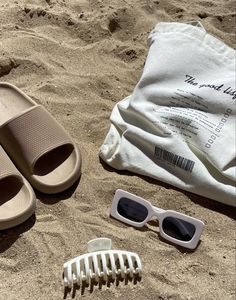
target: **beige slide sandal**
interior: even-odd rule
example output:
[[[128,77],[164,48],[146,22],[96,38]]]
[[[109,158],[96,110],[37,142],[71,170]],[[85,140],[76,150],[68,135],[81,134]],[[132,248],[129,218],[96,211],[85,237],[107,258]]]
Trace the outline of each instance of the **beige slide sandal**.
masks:
[[[3,148],[0,145],[0,230],[2,230],[10,228],[20,224],[27,220],[35,211],[36,201],[34,192],[30,185],[27,181],[18,171],[7,155]]]
[[[65,190],[75,183],[79,179],[81,171],[81,158],[80,153],[76,145],[68,134],[64,129],[51,115],[43,106],[39,105],[19,89],[12,84],[0,82],[0,143],[11,158],[17,167],[34,188],[42,192],[50,194],[57,193]]]

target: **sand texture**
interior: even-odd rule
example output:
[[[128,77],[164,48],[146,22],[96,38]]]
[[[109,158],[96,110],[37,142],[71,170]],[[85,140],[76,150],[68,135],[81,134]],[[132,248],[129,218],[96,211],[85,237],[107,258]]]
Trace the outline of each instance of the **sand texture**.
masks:
[[[68,131],[80,147],[83,159],[82,174],[80,181],[69,190],[58,195],[50,196],[37,193],[37,209],[35,215],[23,224],[13,229],[0,232],[0,300],[24,300],[85,299],[170,300],[204,299],[221,300],[235,299],[235,209],[223,205],[207,199],[178,190],[173,187],[150,179],[125,172],[116,172],[100,161],[98,154],[110,124],[109,119],[114,104],[130,94],[141,75],[147,53],[147,36],[157,22],[166,21],[200,20],[208,31],[232,47],[235,47],[235,0],[122,0],[118,1],[112,0],[0,0],[0,80],[15,84],[40,104],[44,105],[48,110]],[[88,240],[104,236],[112,239],[114,249],[123,249],[139,253],[143,266],[143,276],[141,282],[121,282],[117,284],[95,286],[91,291],[87,288],[76,290],[74,294],[64,292],[62,284],[62,265],[66,260],[86,252],[86,244]],[[165,209],[172,209],[202,219],[206,224],[199,247],[192,253],[169,244],[159,238],[157,222],[152,222],[140,230],[128,226],[110,218],[108,212],[114,192],[118,188],[134,193]]]

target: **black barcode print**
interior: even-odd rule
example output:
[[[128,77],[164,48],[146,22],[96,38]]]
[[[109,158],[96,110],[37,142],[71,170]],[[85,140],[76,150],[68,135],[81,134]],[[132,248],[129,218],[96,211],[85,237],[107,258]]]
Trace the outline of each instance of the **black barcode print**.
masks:
[[[186,171],[192,172],[195,162],[186,158],[183,157],[162,149],[158,147],[155,147],[155,156],[160,159],[162,159]]]

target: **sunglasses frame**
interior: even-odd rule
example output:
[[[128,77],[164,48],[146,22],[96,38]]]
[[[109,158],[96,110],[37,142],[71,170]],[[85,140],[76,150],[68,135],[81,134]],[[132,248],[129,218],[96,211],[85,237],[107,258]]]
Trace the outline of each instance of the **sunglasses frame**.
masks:
[[[124,223],[131,225],[135,227],[142,227],[148,222],[152,220],[158,219],[159,223],[159,234],[165,239],[173,243],[189,249],[195,249],[197,245],[204,227],[204,223],[200,220],[172,210],[166,210],[158,208],[154,206],[148,201],[142,198],[130,193],[120,189],[118,189],[115,193],[110,211],[110,215],[116,219],[120,220]],[[190,223],[194,225],[196,230],[191,240],[189,241],[182,241],[172,237],[167,234],[163,231],[163,220],[167,217],[172,217],[177,218]],[[148,214],[144,221],[140,222],[136,222],[128,219],[119,214],[118,209],[118,204],[121,198],[127,198],[136,202],[146,207],[148,211]]]

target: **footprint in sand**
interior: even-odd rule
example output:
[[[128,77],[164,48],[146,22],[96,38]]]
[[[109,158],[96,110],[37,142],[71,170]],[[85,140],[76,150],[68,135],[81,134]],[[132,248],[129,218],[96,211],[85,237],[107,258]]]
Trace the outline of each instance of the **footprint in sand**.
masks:
[[[8,58],[0,58],[0,78],[9,74],[12,70],[16,69],[19,65],[14,59]],[[2,56],[1,54],[0,57]]]

